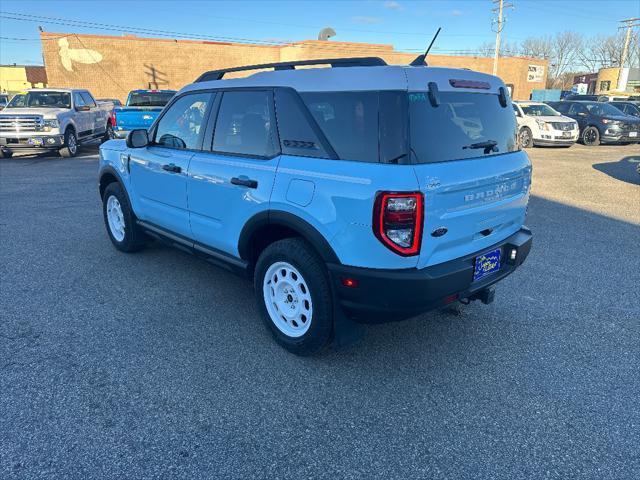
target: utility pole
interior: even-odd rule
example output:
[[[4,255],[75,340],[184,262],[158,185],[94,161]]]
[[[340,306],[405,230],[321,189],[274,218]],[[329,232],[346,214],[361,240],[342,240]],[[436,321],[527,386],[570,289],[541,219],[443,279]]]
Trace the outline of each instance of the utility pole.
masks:
[[[619,70],[617,87],[618,91],[623,90],[624,76],[624,68],[628,51],[631,36],[632,28],[640,26],[640,18],[629,18],[631,19],[622,20],[620,23],[626,24],[619,27],[618,29],[626,28],[626,32],[625,41],[622,54],[620,65],[620,70]]]
[[[495,19],[492,21],[497,25],[496,30],[495,53],[494,52],[493,72],[492,70],[493,75],[497,75],[498,61],[500,51],[501,35],[502,30],[504,26],[505,19],[503,15],[504,8],[513,8],[513,4],[509,3],[504,4],[504,0],[492,0],[493,5],[498,4],[498,7],[494,7],[491,11],[498,14],[497,20]]]

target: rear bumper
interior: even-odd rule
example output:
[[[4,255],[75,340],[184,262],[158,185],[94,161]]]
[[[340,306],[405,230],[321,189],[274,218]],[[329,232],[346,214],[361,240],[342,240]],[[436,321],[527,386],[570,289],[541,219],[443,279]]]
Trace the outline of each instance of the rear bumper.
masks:
[[[529,253],[532,243],[532,235],[529,229],[523,228],[510,237],[484,250],[447,262],[422,269],[370,269],[332,264],[328,265],[335,291],[341,305],[347,314],[358,321],[378,323],[406,318],[440,307],[458,299],[471,299],[481,296],[486,289],[510,274],[523,263]],[[473,282],[474,261],[476,255],[495,249],[501,247],[503,262],[499,270],[476,282]],[[342,282],[344,278],[354,279],[359,284],[356,288],[344,286]],[[508,260],[511,249],[516,249],[517,255],[514,261]]]
[[[129,132],[129,130],[114,130],[115,137],[121,139],[125,139],[127,135]]]

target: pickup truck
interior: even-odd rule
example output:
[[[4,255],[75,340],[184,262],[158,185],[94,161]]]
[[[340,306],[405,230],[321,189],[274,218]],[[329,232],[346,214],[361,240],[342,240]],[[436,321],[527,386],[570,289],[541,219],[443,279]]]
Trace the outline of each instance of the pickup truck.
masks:
[[[171,99],[177,91],[171,90],[134,90],[129,93],[125,106],[115,108],[112,117],[115,135],[119,138],[125,138],[129,131],[137,129],[149,129],[164,107]]]
[[[57,150],[62,157],[72,157],[76,155],[81,144],[98,139],[105,141],[114,137],[113,126],[111,122],[113,106],[112,102],[97,102],[88,90],[80,89],[30,89],[14,97],[0,114],[0,158],[10,158],[16,150]]]

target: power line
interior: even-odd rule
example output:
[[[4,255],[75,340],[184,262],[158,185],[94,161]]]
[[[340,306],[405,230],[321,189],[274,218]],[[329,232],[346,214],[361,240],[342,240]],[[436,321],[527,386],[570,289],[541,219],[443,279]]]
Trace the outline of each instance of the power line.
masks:
[[[260,20],[250,18],[207,16],[211,19],[228,20],[245,22],[266,24],[314,29],[320,29],[325,27],[318,25],[306,25]],[[26,14],[19,12],[11,12],[5,11],[0,13],[9,15],[22,16],[30,18],[41,19],[44,24],[46,20],[62,20],[77,23],[90,23],[95,25],[121,27],[116,25],[104,24],[96,22],[88,22],[81,20],[77,20],[66,18]],[[388,31],[383,30],[361,29],[346,27],[337,27],[342,31],[350,31],[366,33],[401,35],[418,36],[426,36],[426,32]],[[485,37],[489,34],[471,33],[443,33],[443,36],[452,37]],[[184,36],[182,35],[192,35],[178,32],[166,32],[172,35]],[[150,30],[140,27],[124,27],[127,29]]]

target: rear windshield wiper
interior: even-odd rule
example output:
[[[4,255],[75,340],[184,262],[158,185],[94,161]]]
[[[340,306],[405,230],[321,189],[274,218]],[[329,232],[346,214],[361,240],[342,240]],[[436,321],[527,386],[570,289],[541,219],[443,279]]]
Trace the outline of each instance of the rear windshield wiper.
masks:
[[[484,155],[489,153],[498,151],[497,146],[498,142],[493,140],[486,140],[488,141],[474,143],[461,147],[464,149],[484,149]]]

